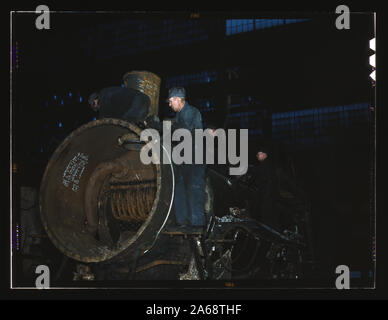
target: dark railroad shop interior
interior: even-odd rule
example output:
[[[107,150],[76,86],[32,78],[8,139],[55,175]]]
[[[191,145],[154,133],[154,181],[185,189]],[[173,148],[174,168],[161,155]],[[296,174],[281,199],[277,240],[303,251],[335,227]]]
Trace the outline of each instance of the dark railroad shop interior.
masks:
[[[336,14],[275,15],[245,14],[195,14],[63,13],[50,13],[50,30],[35,29],[36,13],[15,13],[12,19],[12,241],[14,285],[22,284],[28,272],[23,261],[30,259],[30,267],[38,262],[43,248],[50,253],[49,259],[60,265],[61,254],[41,231],[26,237],[23,209],[39,210],[37,203],[23,199],[21,188],[28,188],[37,198],[44,171],[54,151],[71,132],[98,117],[87,104],[90,93],[111,86],[123,86],[122,75],[131,70],[145,70],[157,74],[161,79],[159,106],[160,119],[173,116],[166,102],[168,89],[175,86],[185,87],[189,103],[200,110],[204,127],[213,124],[221,128],[249,128],[249,163],[254,164],[256,160],[254,147],[258,141],[270,141],[280,147],[284,156],[283,162],[311,201],[315,277],[332,279],[339,264],[349,266],[351,279],[364,287],[373,286],[374,276],[374,88],[370,74],[369,56],[373,54],[368,42],[374,37],[372,14],[351,14],[350,29],[338,30],[335,24]],[[21,249],[28,244],[39,247],[27,253]]]

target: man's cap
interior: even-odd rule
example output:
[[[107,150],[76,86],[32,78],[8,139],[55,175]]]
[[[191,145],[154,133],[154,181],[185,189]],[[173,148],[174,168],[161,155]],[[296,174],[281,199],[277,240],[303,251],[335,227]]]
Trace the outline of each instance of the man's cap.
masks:
[[[259,152],[263,152],[269,154],[270,150],[268,143],[268,141],[260,141],[256,144],[255,148],[256,146],[255,150],[256,148],[256,155]]]
[[[167,102],[170,98],[175,97],[179,97],[185,99],[186,97],[186,92],[184,88],[182,87],[173,87],[169,89],[169,93],[168,95]]]
[[[257,153],[260,152],[266,153],[269,154],[269,148],[265,146],[262,146],[257,149]]]
[[[207,127],[207,129],[211,129],[216,130],[220,127],[218,126],[217,126],[214,124],[208,124]]]

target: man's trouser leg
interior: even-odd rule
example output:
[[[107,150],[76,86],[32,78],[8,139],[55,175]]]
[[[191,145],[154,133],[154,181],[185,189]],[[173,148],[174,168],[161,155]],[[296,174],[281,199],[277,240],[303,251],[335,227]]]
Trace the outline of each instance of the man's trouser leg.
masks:
[[[175,166],[175,183],[174,204],[176,223],[179,225],[187,225],[189,222],[189,211],[188,209],[184,178],[183,166]]]
[[[263,223],[277,230],[281,229],[280,228],[280,224],[278,212],[275,210],[273,200],[272,189],[272,185],[273,184],[269,183],[264,185],[261,191],[262,191],[261,198],[261,219]]]
[[[194,226],[203,226],[206,224],[205,211],[204,213],[205,201],[205,167],[202,165],[188,165],[185,169],[185,176],[184,174],[189,211],[189,216],[190,224]]]

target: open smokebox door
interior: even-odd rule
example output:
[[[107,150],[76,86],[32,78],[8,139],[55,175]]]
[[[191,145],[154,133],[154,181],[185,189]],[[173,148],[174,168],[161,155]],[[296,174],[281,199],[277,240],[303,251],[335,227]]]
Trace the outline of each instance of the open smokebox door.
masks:
[[[42,222],[49,237],[56,247],[69,257],[82,262],[101,262],[106,260],[133,256],[135,252],[143,253],[150,249],[170,216],[173,196],[173,169],[171,164],[158,164],[157,154],[152,154],[154,162],[146,165],[140,160],[140,137],[141,129],[132,123],[116,119],[101,119],[84,125],[73,132],[66,138],[53,154],[47,166],[42,180],[40,192],[40,206]],[[120,143],[122,136],[128,137],[129,145],[133,142],[134,148],[128,148],[128,144]]]

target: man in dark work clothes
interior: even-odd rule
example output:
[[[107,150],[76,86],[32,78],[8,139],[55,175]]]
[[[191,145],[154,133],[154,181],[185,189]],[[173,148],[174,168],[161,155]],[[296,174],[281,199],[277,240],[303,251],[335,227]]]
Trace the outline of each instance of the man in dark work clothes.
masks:
[[[175,189],[174,202],[176,225],[168,227],[168,231],[196,232],[203,231],[206,223],[206,219],[204,211],[205,203],[205,166],[202,164],[196,164],[192,161],[192,163],[183,163],[175,166]],[[171,125],[172,131],[180,129],[188,129],[194,137],[195,129],[203,129],[201,112],[195,107],[190,105],[186,99],[186,90],[182,87],[174,87],[169,90],[168,99],[169,106],[177,114]],[[147,118],[146,123],[147,125],[160,131],[161,129],[161,124],[151,118]],[[192,160],[195,158],[196,146],[193,143]]]
[[[277,207],[274,205],[278,195],[278,185],[275,170],[275,165],[272,158],[272,154],[267,147],[262,146],[257,150],[256,157],[259,163],[251,170],[252,180],[252,185],[257,192],[251,209],[253,217],[257,219],[275,230],[280,231],[280,213]]]
[[[91,107],[95,111],[99,111],[99,118],[115,118],[129,121],[144,120],[148,113],[148,109],[151,102],[149,97],[140,91],[131,88],[115,87],[103,88],[99,93],[92,93],[89,98],[88,101]]]

